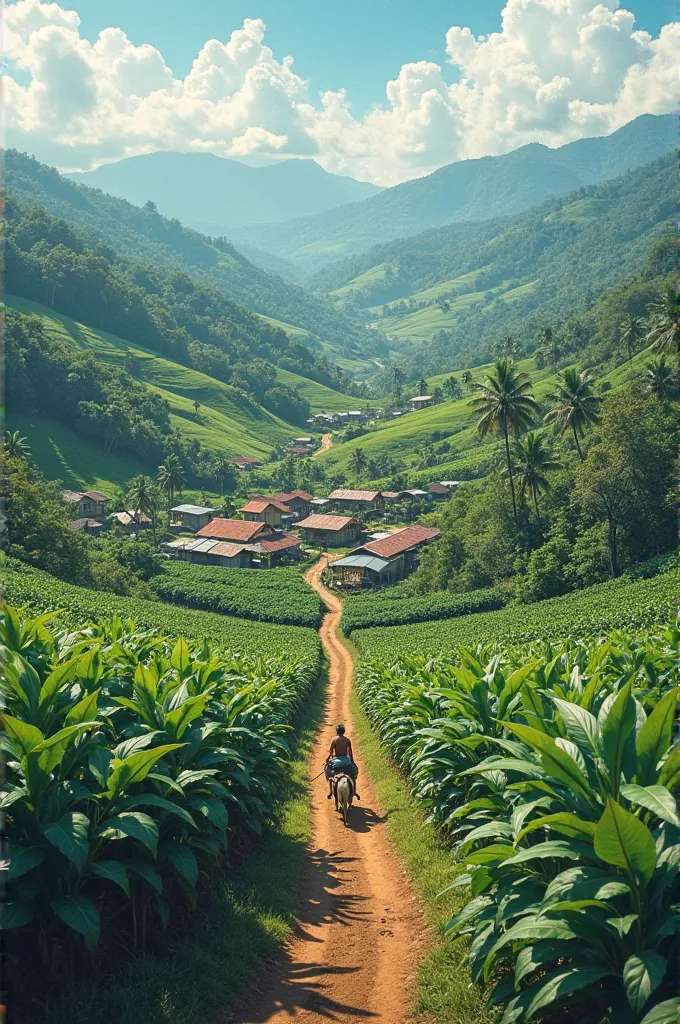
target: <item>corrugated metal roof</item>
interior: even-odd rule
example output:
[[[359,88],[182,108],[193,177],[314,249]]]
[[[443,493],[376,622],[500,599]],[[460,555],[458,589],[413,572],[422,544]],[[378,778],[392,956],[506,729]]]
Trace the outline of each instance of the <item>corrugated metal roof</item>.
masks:
[[[331,500],[374,501],[380,495],[380,491],[372,490],[346,489],[336,489],[328,496]]]
[[[340,531],[346,528],[349,524],[354,522],[351,516],[341,516],[317,514],[312,514],[297,524],[299,527],[335,531]]]
[[[391,558],[424,542],[436,538],[441,533],[437,528],[416,525],[392,532],[389,537],[362,545],[362,549],[384,557]]]
[[[351,554],[332,563],[332,568],[338,567],[359,567],[368,568],[378,572],[383,571],[389,564],[389,560],[375,555]]]
[[[212,508],[190,504],[182,504],[171,509],[171,512],[199,515],[209,513],[214,513],[216,510]]]
[[[249,542],[255,537],[263,533],[267,535],[271,532],[271,528],[259,521],[236,520],[224,518],[215,518],[198,532],[198,537],[213,537],[219,540]]]

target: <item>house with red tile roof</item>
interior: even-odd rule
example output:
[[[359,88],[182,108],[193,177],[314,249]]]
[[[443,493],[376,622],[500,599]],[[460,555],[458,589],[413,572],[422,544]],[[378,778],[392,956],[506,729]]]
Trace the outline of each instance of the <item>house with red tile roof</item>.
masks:
[[[213,519],[197,533],[197,537],[207,539],[213,539],[236,543],[248,544],[261,539],[270,538],[276,533],[269,524],[257,521],[238,520],[218,517]]]
[[[237,469],[244,470],[249,470],[254,469],[257,464],[256,460],[252,458],[246,457],[238,457],[233,459],[233,462]]]
[[[367,510],[383,507],[383,500],[381,492],[376,490],[348,489],[336,489],[329,494],[329,499],[334,502],[339,509],[354,511]]]
[[[256,521],[268,523],[272,527],[279,528],[281,527],[283,515],[289,515],[289,509],[282,503],[272,498],[263,497],[251,498],[240,510],[247,521]]]
[[[361,533],[361,524],[349,516],[318,514],[312,514],[295,525],[300,531],[305,542],[313,546],[325,549],[332,547],[343,547],[357,542]]]
[[[273,495],[271,499],[281,502],[291,512],[298,516],[299,518],[303,518],[309,514],[311,510],[310,504],[313,500],[313,495],[301,490],[296,490],[289,492],[281,492]]]
[[[341,585],[354,588],[383,586],[395,583],[404,578],[417,568],[419,551],[425,545],[435,540],[441,534],[437,528],[421,526],[416,524],[393,532],[382,538],[368,542],[356,548],[347,555],[333,563],[330,567],[332,578]]]

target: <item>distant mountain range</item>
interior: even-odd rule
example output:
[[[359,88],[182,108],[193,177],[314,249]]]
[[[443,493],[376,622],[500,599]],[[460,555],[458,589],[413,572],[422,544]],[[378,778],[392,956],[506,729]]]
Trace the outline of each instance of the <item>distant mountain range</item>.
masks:
[[[382,191],[380,186],[329,173],[313,160],[292,159],[264,167],[253,167],[208,153],[157,152],[124,159],[90,171],[66,175],[74,181],[106,192],[140,206],[151,200],[163,215],[176,218],[186,225],[212,236],[224,235],[237,225],[283,221],[305,215],[311,215],[373,196]]]
[[[441,168],[432,174],[384,190],[377,195],[317,214],[275,224],[253,224],[231,230],[230,237],[236,245],[245,244],[297,263],[310,274],[335,260],[342,259],[382,243],[454,222],[477,221],[519,213],[549,198],[566,194],[578,188],[603,182],[667,154],[677,146],[677,124],[673,115],[642,115],[609,136],[579,140],[555,149],[532,143],[505,155],[462,161]]]

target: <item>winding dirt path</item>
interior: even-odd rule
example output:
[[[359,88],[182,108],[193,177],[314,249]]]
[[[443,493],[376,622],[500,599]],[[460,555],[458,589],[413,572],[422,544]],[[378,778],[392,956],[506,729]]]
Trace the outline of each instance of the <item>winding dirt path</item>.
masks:
[[[358,785],[362,800],[351,809],[349,828],[345,828],[331,801],[326,799],[327,785],[323,777],[313,782],[313,829],[309,860],[304,880],[296,933],[280,963],[273,967],[276,977],[257,1000],[257,1005],[247,1018],[248,1024],[282,1024],[296,1018],[306,1024],[326,1024],[330,1021],[347,1022],[368,1019],[387,1024],[404,1024],[409,1010],[409,984],[426,936],[421,910],[386,832],[386,817],[382,816],[358,749],[355,754],[360,771]],[[309,775],[312,779],[323,766],[335,723],[344,722],[351,737],[353,730],[349,701],[353,669],[352,657],[336,636],[342,609],[341,601],[322,586],[319,577],[328,560],[327,554],[306,573],[307,582],[321,594],[329,609],[321,628],[321,638],[329,659],[329,681],[324,721],[309,763]]]
[[[314,458],[320,454],[330,449],[332,445],[332,433],[327,433],[322,435],[321,444],[319,448],[312,454],[311,458]]]

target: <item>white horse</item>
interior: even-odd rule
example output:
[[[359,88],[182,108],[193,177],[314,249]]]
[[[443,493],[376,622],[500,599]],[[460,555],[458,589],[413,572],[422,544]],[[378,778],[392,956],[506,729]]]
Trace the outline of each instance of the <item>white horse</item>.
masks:
[[[353,784],[349,778],[345,775],[341,775],[334,784],[335,802],[335,807],[336,811],[341,810],[343,818],[344,826],[348,825],[349,812],[351,808],[354,792]]]

